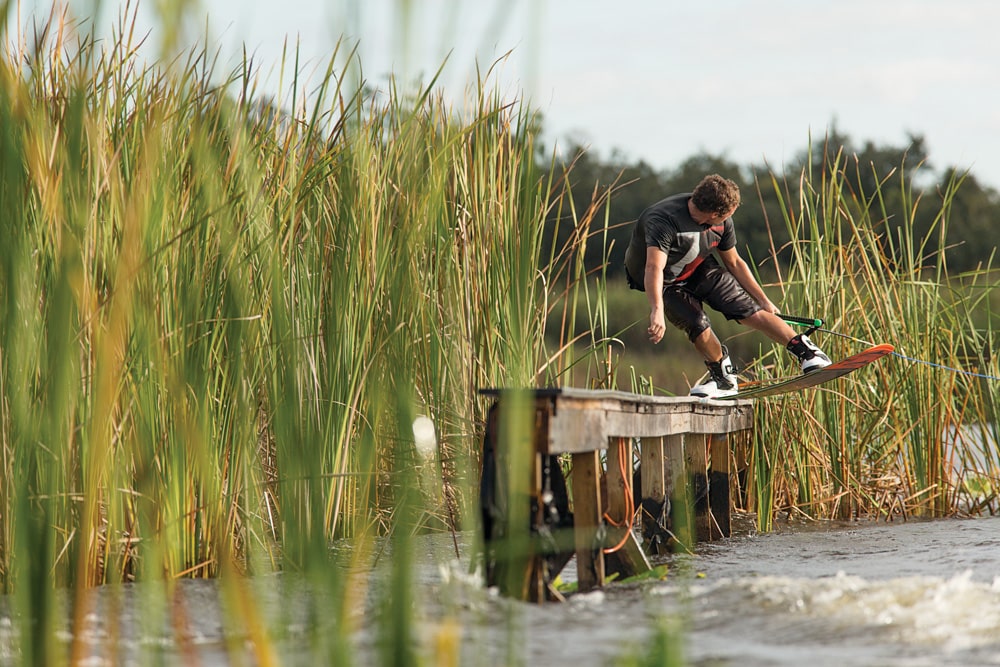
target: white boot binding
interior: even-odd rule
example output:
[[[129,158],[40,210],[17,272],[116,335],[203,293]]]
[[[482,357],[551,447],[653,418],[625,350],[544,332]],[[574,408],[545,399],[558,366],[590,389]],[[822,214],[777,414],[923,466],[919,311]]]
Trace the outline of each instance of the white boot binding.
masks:
[[[705,362],[709,372],[709,378],[706,382],[696,385],[690,389],[690,395],[707,398],[718,398],[738,395],[738,382],[735,374],[736,370],[732,363],[727,349],[723,346],[723,358],[716,362]]]

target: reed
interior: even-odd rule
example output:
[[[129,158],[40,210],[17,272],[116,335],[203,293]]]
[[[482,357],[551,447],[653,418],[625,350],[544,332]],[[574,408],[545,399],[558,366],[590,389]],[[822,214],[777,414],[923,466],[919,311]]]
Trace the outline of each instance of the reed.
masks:
[[[973,373],[996,375],[996,363],[990,354],[994,316],[981,308],[996,285],[988,266],[970,275],[949,276],[945,252],[928,253],[932,238],[944,249],[953,198],[962,178],[954,178],[938,196],[917,194],[903,174],[871,174],[871,168],[825,146],[822,171],[805,171],[794,188],[773,177],[771,185],[783,202],[784,222],[793,240],[786,252],[788,273],[780,286],[785,310],[829,318],[825,327],[839,335],[816,334],[834,359],[861,350],[868,341],[894,343],[898,355],[839,382],[836,387],[758,402],[758,428],[754,448],[759,520],[767,527],[776,510],[798,510],[815,517],[892,516],[905,515],[938,516],[995,506],[995,382],[974,379]],[[931,230],[917,230],[914,213],[922,206],[934,206],[937,214]],[[780,351],[772,350],[777,374],[795,373],[792,363]],[[849,183],[865,182],[871,176],[875,186],[872,192],[855,191]],[[975,494],[964,481],[977,480]]]
[[[501,97],[486,70],[458,108],[434,86],[372,92],[347,83],[335,64],[354,55],[338,52],[307,96],[295,70],[285,97],[262,103],[249,60],[222,76],[207,50],[195,50],[167,65],[142,65],[133,27],[126,20],[102,48],[55,15],[29,50],[19,38],[5,50],[0,76],[0,434],[0,584],[20,622],[16,652],[25,664],[59,664],[83,657],[82,631],[93,605],[93,586],[148,581],[151,609],[173,597],[176,578],[218,577],[233,628],[240,628],[256,663],[274,665],[280,633],[263,615],[246,575],[281,571],[299,574],[311,593],[302,604],[317,630],[306,638],[311,655],[343,664],[377,538],[389,536],[393,553],[391,584],[382,595],[381,661],[409,665],[415,658],[411,537],[420,530],[474,528],[479,435],[484,407],[477,388],[569,383],[614,387],[618,324],[609,317],[603,268],[583,265],[587,243],[605,243],[613,184],[581,212],[571,208],[569,165],[538,166],[537,120],[526,104]],[[776,508],[796,508],[820,517],[862,512],[943,514],[958,506],[995,507],[998,397],[995,385],[892,359],[880,371],[854,376],[838,395],[822,391],[761,403],[753,456],[758,512],[765,527]],[[989,272],[949,278],[944,255],[926,257],[910,215],[920,203],[905,186],[891,215],[883,191],[852,193],[845,184],[849,160],[836,154],[821,174],[804,173],[795,201],[776,179],[792,241],[783,304],[800,312],[824,314],[847,338],[823,342],[835,357],[850,352],[855,339],[888,340],[912,357],[997,373],[992,345]],[[560,224],[572,225],[569,243],[542,257],[546,215],[555,209]],[[58,590],[72,591],[69,646],[59,640]],[[943,195],[936,234],[945,234],[955,181]],[[344,537],[357,546],[345,557],[331,553],[330,543]],[[665,631],[650,660],[673,654]],[[793,372],[782,355],[769,352],[779,373]]]
[[[583,238],[540,264],[545,215],[565,186],[537,168],[536,120],[525,104],[501,97],[485,71],[458,108],[431,84],[417,90],[348,88],[334,63],[354,55],[337,53],[310,95],[294,73],[287,97],[261,103],[250,61],[221,76],[207,50],[195,50],[167,65],[141,65],[133,26],[124,20],[110,43],[99,48],[64,16],[55,16],[30,51],[8,47],[0,74],[0,176],[5,212],[0,228],[2,443],[0,466],[0,584],[23,621],[16,650],[26,664],[57,664],[84,656],[80,633],[93,606],[91,587],[136,580],[165,583],[151,592],[151,608],[172,597],[176,577],[219,577],[235,626],[245,631],[257,662],[273,664],[275,638],[244,575],[277,571],[297,572],[309,582],[308,618],[332,619],[336,630],[309,636],[314,655],[343,659],[363,571],[377,536],[393,535],[394,583],[387,598],[386,662],[412,663],[410,534],[429,528],[461,530],[474,526],[482,386],[525,387],[554,380],[566,365],[546,347],[546,312],[578,297]],[[56,642],[58,589],[73,590],[72,645]],[[432,451],[417,454],[413,425],[422,414],[434,425]],[[350,537],[358,546],[349,558],[332,557],[330,542]]]

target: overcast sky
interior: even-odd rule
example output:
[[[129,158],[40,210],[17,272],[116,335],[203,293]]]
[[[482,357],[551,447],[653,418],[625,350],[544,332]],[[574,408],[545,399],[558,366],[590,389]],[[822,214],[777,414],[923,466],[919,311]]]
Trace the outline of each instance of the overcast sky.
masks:
[[[523,97],[544,114],[547,138],[562,141],[570,135],[605,156],[613,149],[661,168],[673,167],[701,149],[744,164],[767,162],[778,169],[805,147],[811,135],[820,140],[835,119],[839,130],[857,140],[904,145],[908,132],[925,136],[933,169],[952,165],[967,168],[992,187],[1000,187],[1000,6],[996,0],[728,0],[678,2],[670,0],[504,0],[412,0],[205,0],[199,4],[189,2],[191,25],[208,26],[213,43],[228,57],[245,45],[263,66],[262,75],[273,87],[284,41],[299,42],[306,72],[326,63],[340,37],[357,48],[366,79],[379,86],[390,70],[402,77],[435,70],[449,56],[441,82],[459,99],[477,63],[483,68],[512,49],[496,81],[509,95]],[[76,2],[72,5],[80,14],[93,4]],[[139,0],[145,17],[154,4]],[[23,15],[35,6],[23,0]],[[105,0],[106,10],[118,0]]]

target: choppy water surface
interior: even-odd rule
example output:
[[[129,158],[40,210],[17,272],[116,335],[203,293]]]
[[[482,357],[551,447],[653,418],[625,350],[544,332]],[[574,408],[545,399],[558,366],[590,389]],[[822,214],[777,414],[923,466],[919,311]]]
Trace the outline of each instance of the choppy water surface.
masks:
[[[608,664],[627,650],[641,649],[658,617],[678,613],[685,627],[683,651],[690,665],[920,666],[925,665],[1000,665],[1000,518],[896,523],[856,523],[793,528],[778,526],[776,533],[735,538],[703,546],[686,564],[692,572],[663,582],[634,587],[610,585],[602,591],[576,596],[564,605],[547,605],[526,614],[524,654],[529,664]]]
[[[796,530],[736,539],[701,548],[696,567],[705,575],[691,586],[691,631],[687,651],[695,664],[790,665],[1000,665],[1000,519],[989,519],[894,523],[857,523],[826,530]],[[669,585],[653,588],[652,594],[670,596]]]
[[[604,590],[571,596],[565,604],[534,605],[502,599],[466,574],[468,559],[456,561],[450,536],[435,536],[420,541],[416,626],[425,654],[435,657],[457,645],[461,664],[610,665],[625,656],[647,652],[655,629],[667,618],[680,623],[683,655],[690,665],[747,667],[761,665],[957,666],[1000,665],[1000,518],[883,523],[865,522],[792,527],[780,525],[769,535],[748,534],[699,547],[695,555],[670,561],[672,574],[666,581],[608,585]],[[98,593],[98,605],[88,619],[89,664],[136,664],[154,652],[170,664],[229,665],[235,656],[256,663],[244,642],[246,630],[225,622],[223,595],[215,582],[179,582],[172,609],[183,608],[184,637],[176,638],[177,614],[149,608],[158,595],[139,586]],[[277,629],[279,657],[284,664],[311,665],[309,628],[326,622],[309,615],[305,600],[318,593],[287,575],[258,579],[254,587],[269,623]],[[378,611],[389,558],[382,557],[353,611],[355,628],[348,651],[354,664],[378,663]],[[0,659],[16,629],[0,607]]]

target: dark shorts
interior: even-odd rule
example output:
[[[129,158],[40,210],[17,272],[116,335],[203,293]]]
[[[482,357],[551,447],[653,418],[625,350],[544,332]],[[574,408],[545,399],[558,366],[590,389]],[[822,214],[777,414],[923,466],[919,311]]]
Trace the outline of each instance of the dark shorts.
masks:
[[[745,291],[732,274],[719,265],[714,259],[709,258],[699,267],[689,279],[680,284],[667,285],[664,289],[663,297],[666,319],[678,328],[685,332],[692,341],[712,326],[703,308],[704,303],[723,315],[729,320],[743,320],[761,310],[760,305]]]

